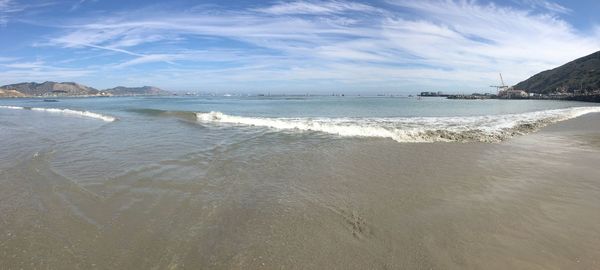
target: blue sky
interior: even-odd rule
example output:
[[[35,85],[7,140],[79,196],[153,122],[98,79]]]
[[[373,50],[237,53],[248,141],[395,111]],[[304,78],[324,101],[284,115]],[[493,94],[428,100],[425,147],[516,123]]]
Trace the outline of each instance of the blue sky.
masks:
[[[313,93],[344,92],[367,93],[410,93],[423,90],[461,91],[489,90],[489,85],[497,84],[499,71],[509,84],[514,84],[536,73],[600,50],[600,1],[505,0],[501,1],[434,0],[328,1],[182,1],[42,0],[38,1],[0,0],[0,84],[28,81],[75,81],[94,87],[153,85],[169,90],[231,92]]]

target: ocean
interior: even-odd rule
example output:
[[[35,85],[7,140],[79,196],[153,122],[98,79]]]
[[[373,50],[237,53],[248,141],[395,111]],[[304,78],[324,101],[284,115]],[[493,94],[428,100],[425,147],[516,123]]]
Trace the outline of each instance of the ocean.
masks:
[[[598,202],[599,184],[592,163],[598,160],[598,147],[594,137],[562,137],[536,131],[564,124],[568,120],[600,112],[600,106],[589,103],[535,100],[453,100],[434,98],[297,96],[260,96],[251,97],[149,97],[59,98],[57,103],[37,99],[0,99],[0,259],[4,266],[32,268],[113,268],[146,269],[209,268],[323,269],[410,268],[417,269],[530,268],[598,266]]]
[[[68,98],[55,102],[45,102],[39,99],[5,100],[0,102],[1,113],[8,122],[14,117],[48,118],[61,117],[61,122],[72,121],[72,125],[82,124],[87,125],[89,121],[80,121],[84,119],[111,122],[118,121],[111,126],[129,125],[132,130],[141,122],[149,128],[155,124],[160,126],[155,132],[172,132],[193,122],[198,128],[206,128],[205,132],[196,135],[196,139],[209,134],[219,136],[219,132],[238,133],[243,137],[250,133],[254,136],[277,131],[290,136],[305,136],[309,133],[319,132],[315,136],[330,135],[330,139],[342,137],[386,138],[401,142],[421,142],[454,141],[460,142],[479,141],[489,142],[502,140],[518,134],[525,134],[545,125],[598,111],[598,106],[576,102],[529,100],[450,100],[441,98],[341,97],[315,96],[311,97],[294,96],[281,97],[130,97],[108,98]],[[120,135],[142,137],[138,134],[129,134],[120,129]],[[8,109],[25,110],[18,112],[7,112]],[[15,125],[25,121],[15,120]]]

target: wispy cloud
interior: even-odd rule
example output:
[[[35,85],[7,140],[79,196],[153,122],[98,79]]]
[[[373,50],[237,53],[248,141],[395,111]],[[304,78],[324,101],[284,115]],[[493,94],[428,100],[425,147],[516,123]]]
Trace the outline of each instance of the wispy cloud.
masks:
[[[8,19],[11,14],[22,10],[21,8],[16,5],[14,1],[10,0],[0,0],[0,26],[6,25]]]
[[[536,9],[540,9],[551,12],[564,14],[573,12],[572,11],[572,10],[566,7],[555,2],[550,1],[546,0],[517,0],[521,3],[532,8]]]
[[[166,63],[166,65],[153,65],[150,71],[144,71],[139,79],[151,84],[156,80],[165,85],[178,85],[183,81],[213,82],[212,86],[251,82],[257,87],[263,85],[317,85],[322,88],[357,87],[397,87],[404,89],[415,86],[484,87],[497,77],[497,72],[503,72],[511,83],[515,83],[533,74],[595,51],[600,48],[600,33],[581,33],[555,14],[561,9],[543,0],[529,0],[550,10],[554,8],[553,13],[533,12],[527,8],[510,7],[463,0],[437,0],[423,1],[389,0],[386,10],[365,3],[342,1],[306,1],[278,2],[273,5],[243,10],[227,11],[212,6],[190,11],[168,12],[146,9],[76,21],[63,27],[60,35],[52,36],[47,44],[69,50],[92,53],[98,50],[119,55],[103,66],[106,73],[115,70],[114,76],[120,76],[121,71],[134,66],[142,68],[152,63]]]
[[[87,2],[95,2],[98,0],[79,0],[75,2],[76,3],[72,5],[70,9],[72,11],[78,10],[81,7]]]
[[[33,62],[16,62],[5,64],[3,66],[8,68],[19,69],[39,69],[45,67],[45,63],[42,61],[37,61]]]
[[[523,79],[531,73],[555,66],[584,55],[598,50],[600,43],[597,37],[581,35],[566,22],[550,15],[534,15],[527,11],[493,5],[481,5],[474,2],[460,1],[430,1],[426,2],[402,1],[395,1],[391,3],[413,10],[428,20],[416,22],[392,20],[388,25],[393,29],[390,33],[398,39],[409,40],[408,44],[398,44],[407,50],[438,66],[447,66],[455,69],[464,68],[483,70],[497,69],[506,72],[519,79]]]
[[[381,10],[369,5],[354,2],[340,1],[295,1],[293,2],[280,2],[274,5],[268,7],[255,9],[255,11],[269,14],[280,15],[290,15],[294,14],[315,15],[338,14],[352,11],[359,12],[377,12]]]
[[[8,57],[0,56],[0,63],[5,62],[9,62],[17,60],[17,58],[13,57]]]
[[[162,62],[173,64],[173,60],[181,59],[183,55],[163,54],[152,54],[148,55],[143,55],[136,58],[117,65],[114,67],[121,68],[136,65],[149,63]]]
[[[30,12],[50,6],[55,4],[55,2],[44,1],[40,1],[33,3],[27,2],[23,3],[22,1],[12,0],[0,0],[0,26],[4,26],[13,18],[26,12]]]
[[[6,83],[14,83],[26,81],[64,80],[71,80],[87,76],[93,74],[93,70],[85,69],[70,68],[58,67],[49,65],[42,61],[37,61],[33,62],[15,62],[7,64],[0,64],[0,81]],[[1,70],[4,69],[9,68],[6,70]]]

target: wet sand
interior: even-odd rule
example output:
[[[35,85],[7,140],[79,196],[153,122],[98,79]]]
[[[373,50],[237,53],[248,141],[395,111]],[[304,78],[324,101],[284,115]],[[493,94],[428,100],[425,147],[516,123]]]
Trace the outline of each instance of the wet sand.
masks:
[[[537,133],[515,138],[498,144],[466,143],[405,144],[383,139],[348,139],[320,140],[311,134],[286,140],[286,150],[271,145],[254,143],[252,138],[237,148],[215,149],[211,159],[192,155],[176,160],[161,160],[134,171],[88,183],[74,177],[73,173],[55,166],[52,160],[60,158],[60,150],[42,151],[0,168],[0,268],[5,269],[555,269],[600,269],[600,115],[592,114],[550,126]],[[253,156],[242,156],[251,147]]]

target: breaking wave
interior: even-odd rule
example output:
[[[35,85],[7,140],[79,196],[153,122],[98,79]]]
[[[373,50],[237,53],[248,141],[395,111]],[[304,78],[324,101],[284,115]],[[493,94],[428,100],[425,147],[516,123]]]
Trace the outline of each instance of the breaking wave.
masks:
[[[357,137],[370,137],[389,138],[399,142],[498,142],[514,136],[530,133],[550,124],[578,117],[590,113],[600,113],[600,107],[573,107],[573,108],[549,110],[516,114],[478,116],[464,117],[409,117],[387,118],[286,118],[248,117],[229,115],[220,112],[196,113],[197,121],[207,123],[223,123],[239,125],[265,127],[282,130],[315,131],[342,136]]]
[[[49,108],[24,107],[14,106],[0,106],[0,109],[6,109],[25,110],[40,111],[52,113],[57,113],[67,115],[71,115],[90,118],[98,119],[107,122],[112,122],[118,120],[115,117],[101,114],[87,111],[82,111],[69,109]]]

